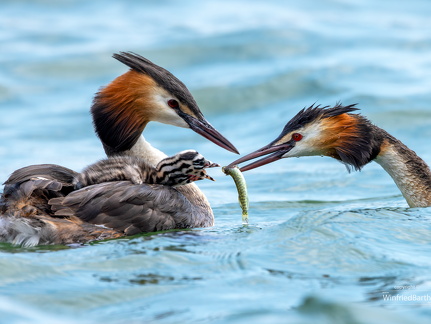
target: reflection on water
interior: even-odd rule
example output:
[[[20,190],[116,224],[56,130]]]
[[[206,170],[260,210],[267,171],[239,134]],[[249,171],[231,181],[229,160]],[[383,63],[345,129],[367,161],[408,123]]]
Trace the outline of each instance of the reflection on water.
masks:
[[[429,147],[431,112],[429,107],[431,78],[430,3],[424,0],[404,2],[343,1],[303,2],[272,0],[259,3],[239,0],[229,2],[203,1],[116,2],[110,1],[14,1],[1,1],[0,104],[1,110],[0,181],[21,166],[38,163],[56,163],[78,170],[104,156],[103,150],[93,131],[88,111],[94,92],[128,69],[110,57],[114,52],[130,50],[141,54],[170,70],[188,85],[204,113],[213,125],[234,143],[243,154],[265,145],[279,134],[284,125],[300,108],[313,104],[358,103],[362,113],[411,147],[426,161],[431,162]],[[409,209],[390,177],[376,164],[367,165],[361,172],[348,173],[343,165],[328,158],[313,157],[281,161],[245,173],[250,195],[250,226],[242,226],[235,187],[231,179],[215,169],[210,174],[218,181],[198,183],[214,207],[216,225],[212,228],[155,233],[83,245],[22,248],[0,243],[0,322],[11,323],[101,323],[194,323],[424,323],[431,314],[428,303],[383,300],[383,296],[417,296],[430,292],[431,209]],[[149,141],[169,154],[192,148],[223,166],[236,158],[187,129],[175,129],[170,126],[149,124],[144,135]]]

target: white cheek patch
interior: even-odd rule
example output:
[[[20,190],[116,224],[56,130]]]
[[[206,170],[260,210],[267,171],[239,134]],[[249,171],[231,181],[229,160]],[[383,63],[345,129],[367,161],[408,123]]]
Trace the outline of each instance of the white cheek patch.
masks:
[[[290,157],[311,156],[322,155],[318,144],[320,139],[322,135],[320,126],[318,124],[314,124],[305,127],[295,132],[299,133],[303,135],[303,137],[300,141],[296,142],[294,147],[288,152],[281,157],[285,158]]]
[[[161,94],[154,95],[153,101],[157,107],[157,112],[155,112],[153,116],[154,120],[163,123],[173,125],[178,127],[189,128],[189,125],[176,113],[174,109],[170,108],[167,103],[168,99],[173,99],[169,96]]]

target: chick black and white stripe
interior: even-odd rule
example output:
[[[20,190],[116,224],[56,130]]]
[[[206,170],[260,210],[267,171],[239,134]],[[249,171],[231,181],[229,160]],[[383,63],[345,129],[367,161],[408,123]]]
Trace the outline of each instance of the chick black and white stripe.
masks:
[[[115,181],[129,181],[135,184],[159,184],[171,186],[183,185],[206,178],[211,180],[215,180],[207,175],[205,168],[219,166],[219,165],[206,159],[195,150],[187,150],[162,160],[154,167],[141,158],[130,156],[116,156],[101,160],[89,166],[76,176],[73,183],[76,189],[78,189],[99,183]]]

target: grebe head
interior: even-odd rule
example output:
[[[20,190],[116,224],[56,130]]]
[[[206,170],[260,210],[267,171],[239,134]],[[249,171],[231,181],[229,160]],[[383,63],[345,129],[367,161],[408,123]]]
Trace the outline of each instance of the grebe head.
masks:
[[[174,155],[174,156],[163,159],[156,167],[159,173],[159,177],[163,179],[163,183],[174,186],[187,184],[196,181],[206,179],[214,181],[214,179],[206,173],[206,168],[219,167],[221,166],[204,158],[201,154],[194,150],[185,150]]]
[[[155,121],[181,127],[189,128],[218,145],[234,153],[238,153],[237,149],[206,120],[193,97],[185,85],[168,71],[137,54],[121,52],[113,55],[114,58],[130,67],[129,71],[117,78],[97,93],[94,99],[91,111],[96,132],[107,150],[107,148],[112,152],[120,152],[128,150],[135,144],[148,122]]]
[[[374,145],[376,140],[371,133],[371,123],[365,118],[358,114],[350,114],[357,109],[354,105],[343,106],[338,104],[333,107],[312,106],[303,109],[287,123],[279,136],[269,144],[229,164],[235,165],[263,156],[267,156],[241,168],[241,171],[247,171],[283,158],[306,156],[328,156],[336,159],[344,163],[348,169],[352,168],[359,170],[378,155],[380,145]]]

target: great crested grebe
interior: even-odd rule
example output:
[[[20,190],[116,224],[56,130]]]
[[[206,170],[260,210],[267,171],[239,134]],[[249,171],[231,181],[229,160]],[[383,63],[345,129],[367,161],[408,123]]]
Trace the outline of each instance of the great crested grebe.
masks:
[[[176,187],[148,184],[134,184],[129,181],[117,181],[100,183],[77,190],[73,187],[79,173],[64,167],[51,164],[29,166],[16,170],[5,183],[4,191],[0,201],[0,241],[29,246],[40,244],[64,244],[79,243],[140,233],[178,228],[205,227],[212,226],[214,222],[213,212],[205,196],[194,183]],[[238,150],[205,119],[193,97],[184,84],[169,72],[137,54],[124,52],[113,55],[116,59],[130,67],[129,71],[118,77],[96,94],[91,109],[95,130],[102,143],[107,156],[132,156],[139,157],[154,168],[166,155],[149,144],[141,134],[148,122],[155,121],[185,128],[189,128],[218,145],[236,154]]]
[[[383,167],[386,172],[391,176],[403,195],[410,207],[424,207],[431,206],[431,172],[427,164],[410,149],[400,141],[389,134],[384,130],[374,125],[367,119],[359,114],[352,114],[357,108],[353,105],[343,106],[339,103],[333,108],[314,106],[302,110],[287,123],[279,136],[269,144],[229,164],[236,165],[265,155],[269,155],[241,168],[241,171],[247,171],[283,158],[306,156],[327,156],[337,159],[346,165],[349,171],[352,168],[358,170],[371,161],[375,161]]]

